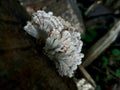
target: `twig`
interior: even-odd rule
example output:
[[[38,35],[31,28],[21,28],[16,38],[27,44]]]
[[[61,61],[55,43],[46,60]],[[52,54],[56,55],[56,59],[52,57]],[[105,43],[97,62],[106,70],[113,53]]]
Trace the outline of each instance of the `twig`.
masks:
[[[81,64],[79,67],[79,68],[81,72],[88,81],[89,82],[95,87],[96,87],[96,83],[95,82],[90,75]]]
[[[106,48],[108,48],[116,39],[120,31],[120,21],[118,21],[108,33],[99,40],[99,41],[94,44],[96,45],[94,45],[90,48],[88,53],[86,55],[85,61],[83,63],[84,68],[85,67],[91,64],[102,52],[106,50]]]

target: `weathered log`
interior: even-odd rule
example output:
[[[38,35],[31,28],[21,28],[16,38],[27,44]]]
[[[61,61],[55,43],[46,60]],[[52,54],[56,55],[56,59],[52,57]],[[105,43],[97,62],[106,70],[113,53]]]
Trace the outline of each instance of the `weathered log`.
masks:
[[[44,56],[42,52],[39,48],[41,47],[39,46],[36,47],[37,44],[34,38],[30,37],[23,29],[23,27],[26,23],[26,21],[30,19],[29,16],[24,9],[20,5],[16,0],[0,0],[0,90],[75,90],[77,89],[75,84],[71,79],[64,77],[60,77],[57,72],[55,68],[53,63],[45,56]]]

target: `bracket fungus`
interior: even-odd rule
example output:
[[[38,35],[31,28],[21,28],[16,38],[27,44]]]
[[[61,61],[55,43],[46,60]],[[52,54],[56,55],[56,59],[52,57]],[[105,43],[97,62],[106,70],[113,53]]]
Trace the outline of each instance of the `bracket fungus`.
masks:
[[[44,41],[45,45],[43,48],[43,49],[45,53],[55,64],[58,71],[61,76],[65,76],[72,77],[74,73],[74,72],[77,68],[78,67],[76,66],[81,64],[81,60],[84,56],[81,52],[82,47],[83,43],[81,40],[81,38],[80,34],[71,24],[60,17],[53,16],[53,13],[51,12],[46,13],[45,11],[38,10],[37,12],[33,13],[32,20],[27,22],[27,24],[24,28],[25,31],[29,34],[37,39],[42,39]]]

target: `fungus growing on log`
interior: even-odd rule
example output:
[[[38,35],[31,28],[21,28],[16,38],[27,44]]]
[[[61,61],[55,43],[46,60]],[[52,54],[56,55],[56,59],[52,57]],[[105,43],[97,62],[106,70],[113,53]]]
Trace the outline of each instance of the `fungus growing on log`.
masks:
[[[81,64],[81,60],[84,56],[81,52],[82,47],[83,43],[81,40],[81,38],[80,34],[70,23],[65,21],[60,17],[53,16],[53,13],[51,12],[45,13],[47,12],[41,11],[40,10],[34,13],[33,14],[32,20],[27,22],[27,24],[24,28],[25,31],[29,34],[37,39],[42,39],[44,41],[45,45],[43,48],[43,49],[45,53],[55,64],[58,71],[61,76],[65,76],[72,77],[74,73],[74,72],[77,68],[77,66]]]

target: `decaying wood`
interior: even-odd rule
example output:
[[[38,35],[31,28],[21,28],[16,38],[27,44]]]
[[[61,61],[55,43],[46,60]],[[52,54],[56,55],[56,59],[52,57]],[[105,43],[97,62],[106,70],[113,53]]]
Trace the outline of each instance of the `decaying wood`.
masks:
[[[40,47],[36,42],[36,40],[28,35],[23,29],[23,27],[26,23],[26,21],[30,19],[29,16],[23,8],[22,8],[17,0],[0,0],[0,90],[77,90],[76,87],[75,83],[71,79],[63,77],[60,77],[55,68],[53,64],[47,57],[43,55],[42,50],[41,52]]]
[[[84,68],[85,67],[91,64],[98,56],[112,44],[116,39],[116,38],[118,35],[120,31],[120,21],[118,21],[113,27],[110,31],[109,29],[109,32],[105,35],[97,42],[95,43],[96,44],[91,47],[86,55],[85,61],[83,63]]]
[[[41,9],[46,11],[47,12],[51,11],[53,12],[55,16],[60,16],[66,20],[67,21],[68,21],[82,33],[84,32],[84,27],[85,29],[84,24],[82,18],[81,13],[77,6],[76,2],[75,1],[77,0],[19,0],[22,2],[23,6],[27,7],[26,8],[30,13],[33,12],[34,9],[35,11]]]

